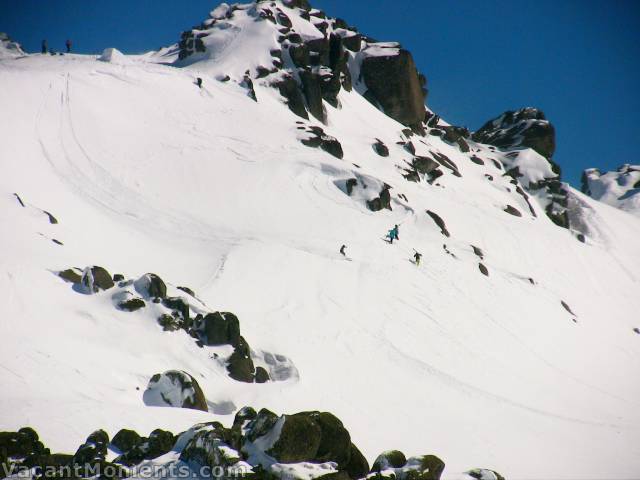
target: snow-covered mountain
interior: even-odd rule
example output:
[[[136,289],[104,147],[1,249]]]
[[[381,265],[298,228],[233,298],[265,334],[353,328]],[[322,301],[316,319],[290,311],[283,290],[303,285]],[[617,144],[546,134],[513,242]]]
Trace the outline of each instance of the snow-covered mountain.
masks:
[[[4,32],[0,32],[0,59],[13,58],[19,57],[25,55],[25,53],[22,48],[20,44],[14,41]]]
[[[538,109],[507,112],[473,133],[447,123],[426,107],[426,78],[417,71],[410,53],[394,42],[379,42],[300,0],[218,6],[200,26],[183,32],[178,44],[145,55],[129,56],[110,48],[101,55],[35,55],[0,60],[0,160],[2,301],[0,428],[14,433],[0,433],[0,463],[41,467],[94,460],[128,466],[221,466],[254,472],[246,477],[312,479],[317,477],[408,479],[504,478],[633,478],[640,469],[640,317],[640,219],[594,199],[563,183],[552,156],[556,140],[552,125]],[[390,243],[385,235],[397,223],[400,240]],[[415,250],[423,254],[419,267],[414,261]]]
[[[615,171],[602,173],[598,168],[591,168],[584,171],[582,178],[582,192],[595,199],[640,217],[640,165],[634,165],[624,164]]]

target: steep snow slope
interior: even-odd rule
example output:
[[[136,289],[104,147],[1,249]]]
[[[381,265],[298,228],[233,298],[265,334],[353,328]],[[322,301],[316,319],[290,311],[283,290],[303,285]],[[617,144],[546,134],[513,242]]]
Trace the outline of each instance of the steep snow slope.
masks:
[[[534,197],[530,209],[507,175],[491,161],[506,155],[470,141],[471,152],[465,153],[436,136],[411,137],[417,155],[444,154],[458,167],[460,178],[447,171],[432,184],[407,182],[402,169],[414,158],[396,141],[406,141],[404,127],[377,110],[357,92],[339,92],[340,110],[326,104],[328,124],[321,127],[343,144],[343,160],[299,143],[299,119],[285,107],[278,91],[255,79],[256,103],[238,81],[215,82],[218,64],[199,62],[184,70],[132,58],[131,64],[112,64],[77,55],[60,57],[32,57],[0,62],[0,117],[2,174],[0,180],[3,313],[1,322],[3,395],[0,399],[0,421],[4,430],[33,425],[52,449],[73,450],[93,429],[131,427],[145,434],[158,426],[181,432],[196,422],[217,418],[228,425],[237,406],[251,405],[283,412],[317,409],[333,412],[344,421],[354,441],[371,462],[383,449],[398,448],[410,454],[435,453],[447,462],[444,478],[456,478],[464,471],[478,466],[496,469],[509,478],[630,478],[640,472],[640,409],[638,312],[640,308],[640,221],[572,190],[591,233],[584,244],[549,220]],[[133,278],[154,271],[173,286],[189,285],[209,308],[236,312],[244,335],[254,348],[285,355],[294,362],[300,377],[261,385],[231,380],[206,348],[200,348],[183,332],[163,332],[146,309],[131,313],[114,310],[110,292],[84,296],[54,274],[63,268],[95,264]],[[210,404],[210,412],[145,406],[142,394],[152,374],[178,368],[196,376]],[[370,211],[364,202],[377,196],[383,183],[390,185],[392,210]],[[390,246],[383,237],[393,224],[400,223],[400,241]],[[445,237],[425,210],[442,216],[451,237]],[[377,155],[371,146],[377,137],[390,148],[387,159]],[[489,277],[481,275],[472,245],[482,250]],[[420,269],[410,262],[414,247],[425,255]],[[345,184],[354,177],[360,185],[349,197]],[[520,218],[504,212],[508,204],[522,212]],[[205,76],[202,90],[194,85],[195,76]],[[336,251],[347,243],[348,262]],[[251,36],[239,48],[254,51]],[[44,209],[58,220],[52,225]]]
[[[584,171],[582,179],[582,191],[591,197],[602,202],[621,209],[637,216],[640,215],[640,166],[626,164],[621,166],[615,171],[607,172],[603,173],[595,167]]]

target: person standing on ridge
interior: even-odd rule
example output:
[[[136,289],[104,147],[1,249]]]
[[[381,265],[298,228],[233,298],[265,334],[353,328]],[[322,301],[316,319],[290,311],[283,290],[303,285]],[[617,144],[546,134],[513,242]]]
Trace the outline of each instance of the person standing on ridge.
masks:
[[[199,88],[202,88],[202,78],[198,77],[196,79],[196,83]]]
[[[41,45],[41,53],[44,54],[48,53],[48,49],[47,40],[45,39],[46,40],[42,40]]]
[[[419,267],[422,255],[422,254],[414,250],[415,251],[414,256],[415,261],[416,265],[417,267],[418,265]]]
[[[66,49],[67,49],[67,53],[70,53],[71,51],[72,43],[70,39],[67,39],[65,43]]]
[[[346,245],[343,244],[340,249],[340,253],[344,256],[346,257],[346,251],[345,253]]]

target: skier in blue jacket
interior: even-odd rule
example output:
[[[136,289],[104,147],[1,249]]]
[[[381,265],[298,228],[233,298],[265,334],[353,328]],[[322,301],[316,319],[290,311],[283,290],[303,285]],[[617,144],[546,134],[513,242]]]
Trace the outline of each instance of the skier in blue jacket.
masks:
[[[390,239],[390,243],[392,244],[394,239],[397,240],[399,240],[399,228],[397,224],[396,224],[393,229],[390,230],[388,234],[388,238]]]

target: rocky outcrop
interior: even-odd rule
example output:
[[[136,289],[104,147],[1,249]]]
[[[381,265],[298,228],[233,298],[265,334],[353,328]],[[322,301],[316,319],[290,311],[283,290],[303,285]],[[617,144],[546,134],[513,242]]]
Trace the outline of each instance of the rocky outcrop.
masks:
[[[450,235],[450,234],[443,219],[436,213],[432,211],[428,210],[426,212],[432,219],[440,229],[442,234],[447,237],[451,236]]]
[[[255,367],[251,355],[251,351],[247,342],[241,336],[239,338],[234,346],[234,350],[227,362],[227,369],[231,378],[240,382],[251,383],[255,381]]]
[[[367,201],[367,207],[372,211],[379,211],[385,209],[392,210],[391,203],[391,196],[389,191],[391,187],[385,183],[379,193],[379,196],[371,200]]]
[[[379,156],[384,157],[388,157],[389,155],[389,150],[387,146],[380,140],[376,138],[376,141],[372,146],[374,150]]]
[[[162,299],[166,297],[166,292],[167,290],[166,285],[162,279],[157,275],[153,273],[147,273],[134,282],[134,288],[143,298],[154,299]]]
[[[125,311],[132,312],[140,309],[145,307],[146,303],[140,298],[135,297],[119,302],[117,307]]]
[[[534,108],[524,108],[516,111],[508,111],[494,119],[488,121],[477,131],[473,133],[472,139],[477,142],[493,145],[507,150],[517,148],[531,148],[549,160],[555,151],[555,130],[553,126],[546,118],[542,111]]]
[[[569,199],[569,189],[561,180],[561,168],[551,159],[555,149],[555,128],[545,117],[543,112],[534,108],[525,108],[515,111],[509,111],[490,121],[472,135],[473,141],[494,145],[508,152],[501,158],[506,171],[504,175],[509,175],[520,183],[528,193],[536,197],[550,219],[556,224],[564,228],[570,227],[567,210]],[[516,189],[525,198],[532,215],[537,216],[523,191]],[[530,148],[539,155],[531,154],[526,148]]]
[[[426,80],[419,75],[410,52],[400,48],[398,44],[373,43],[368,45],[360,52],[361,62],[361,75],[366,87],[365,97],[381,108],[387,115],[401,123],[410,127],[417,128],[426,116],[425,101],[427,92],[424,88]]]
[[[309,147],[316,148],[320,148],[338,159],[342,159],[344,155],[342,147],[340,143],[336,138],[326,134],[321,127],[313,126],[309,126],[307,127],[299,127],[306,132],[300,139],[301,143]]]
[[[195,322],[194,327],[194,331],[198,336],[204,345],[215,346],[228,344],[233,346],[237,345],[240,339],[240,327],[238,318],[233,314],[229,312],[214,312],[206,315]]]
[[[114,283],[111,276],[107,270],[99,266],[94,266],[88,267],[83,271],[81,282],[88,293],[96,293],[102,290],[107,290],[113,287]]]
[[[514,216],[521,217],[522,215],[522,213],[516,208],[510,205],[508,205],[502,210],[509,214]]]
[[[305,106],[304,98],[296,80],[290,75],[286,75],[273,84],[279,91],[281,96],[285,97],[288,108],[296,115],[305,119],[309,119]]]
[[[170,370],[160,374],[156,374],[152,376],[144,393],[143,398],[146,405],[155,406],[166,406],[199,410],[208,411],[207,403],[201,388],[196,380],[186,372],[177,370]]]
[[[237,381],[263,383],[270,381],[282,381],[298,377],[298,372],[291,360],[284,356],[258,350],[253,350],[240,333],[240,322],[232,312],[207,311],[189,287],[171,287],[172,291],[168,294],[168,287],[158,275],[151,273],[145,274],[135,280],[126,278],[121,274],[117,274],[112,277],[104,267],[92,266],[84,269],[72,268],[55,273],[61,278],[73,284],[76,291],[97,293],[101,290],[111,289],[111,299],[115,308],[128,313],[144,309],[143,315],[151,315],[153,321],[166,332],[182,331],[192,337],[201,348],[229,345],[234,348],[232,352],[223,354],[216,352],[210,355],[211,359],[227,371],[228,375]],[[153,379],[154,386],[144,393],[150,402],[166,403],[187,408],[199,408],[207,405],[198,400],[193,406],[183,405],[161,389],[169,383],[181,382],[181,375],[188,375],[183,372],[165,373]],[[160,393],[148,393],[159,389]],[[116,287],[113,278],[118,282]]]
[[[156,429],[150,433],[148,438],[142,437],[135,431],[127,429],[121,429],[114,437],[110,445],[115,448],[121,453],[114,462],[130,467],[138,464],[145,460],[151,460],[167,453],[173,448],[176,438],[171,432],[160,429]]]
[[[371,468],[340,419],[328,412],[308,411],[282,416],[264,408],[257,412],[253,407],[245,407],[238,410],[231,426],[227,427],[216,421],[197,424],[176,437],[169,431],[155,429],[147,438],[130,429],[122,429],[116,433],[110,443],[108,433],[100,429],[93,432],[77,450],[75,455],[53,454],[39,441],[37,433],[32,428],[24,428],[16,432],[0,432],[0,459],[8,469],[23,466],[42,468],[49,466],[61,467],[84,461],[94,467],[107,465],[133,467],[144,461],[157,458],[173,450],[178,454],[180,460],[195,468],[206,467],[226,478],[259,478],[287,480],[300,480],[319,477],[340,480],[374,479],[379,480],[440,480],[445,467],[444,461],[434,454],[407,457],[397,449],[384,452],[375,459]],[[474,469],[464,473],[472,478],[486,480],[504,480],[496,471],[484,469]],[[107,446],[118,455],[114,464],[106,463]],[[125,470],[116,468],[117,476],[100,478],[108,480],[126,477]],[[78,478],[96,478],[89,469],[86,475],[80,470]]]

